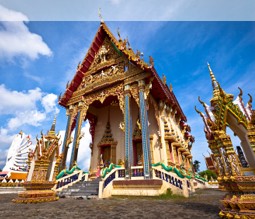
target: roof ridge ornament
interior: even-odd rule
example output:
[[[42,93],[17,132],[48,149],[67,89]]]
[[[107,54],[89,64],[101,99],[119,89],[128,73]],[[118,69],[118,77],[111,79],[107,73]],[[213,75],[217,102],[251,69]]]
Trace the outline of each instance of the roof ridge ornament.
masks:
[[[103,16],[102,18],[101,8],[99,6],[98,13],[100,20],[101,23],[104,23]]]
[[[122,41],[120,33],[120,28],[118,26],[117,30],[117,34],[119,38],[119,42]]]
[[[238,86],[239,91],[240,91],[238,95],[241,100],[242,98],[243,92],[241,88],[239,87]]]
[[[249,106],[252,106],[252,100],[253,102],[252,96],[248,93],[249,98],[250,96],[248,103]]]

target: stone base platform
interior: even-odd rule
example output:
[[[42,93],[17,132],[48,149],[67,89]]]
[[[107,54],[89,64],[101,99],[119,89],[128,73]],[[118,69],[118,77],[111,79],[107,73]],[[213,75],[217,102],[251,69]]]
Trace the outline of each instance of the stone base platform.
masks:
[[[28,191],[21,192],[19,193],[17,198],[12,200],[12,202],[17,203],[34,203],[47,202],[56,201],[59,199],[56,195],[56,192],[55,192],[51,190],[32,190]]]
[[[138,196],[157,196],[163,193],[160,191],[163,184],[162,180],[152,179],[150,180],[119,180],[113,181],[113,186],[112,195],[119,195]]]

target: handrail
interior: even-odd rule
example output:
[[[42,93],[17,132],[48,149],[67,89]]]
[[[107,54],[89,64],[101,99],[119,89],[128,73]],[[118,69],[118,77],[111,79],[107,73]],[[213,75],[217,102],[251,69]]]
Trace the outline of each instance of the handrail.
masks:
[[[57,180],[61,178],[66,174],[69,174],[67,175],[71,174],[76,170],[82,170],[77,166],[76,165],[72,167],[71,170],[69,170],[65,169],[60,172],[57,176],[56,178]]]
[[[179,177],[183,179],[184,178],[191,179],[192,177],[190,173],[189,175],[183,172],[183,171],[171,166],[167,166],[163,163],[159,162],[155,164],[152,164],[152,168],[153,167],[161,166],[161,168],[168,172],[172,172],[176,173]]]
[[[85,173],[81,170],[75,170],[77,171],[72,171],[74,172],[64,177],[60,178],[56,180],[56,183],[53,189],[57,191],[61,191],[62,189],[67,188],[72,185],[82,180],[83,176],[85,179],[85,181],[87,181],[88,175],[88,173]]]
[[[108,166],[110,167],[107,167],[101,170],[101,177],[104,178],[108,173],[112,171],[113,168],[122,168],[120,167],[122,166],[118,165],[112,163]]]
[[[163,170],[159,170],[155,168],[153,168],[156,177],[161,179],[165,181],[182,190],[183,190],[183,185],[182,178],[177,175],[177,176],[175,175],[174,177],[173,173],[165,171],[163,168]]]

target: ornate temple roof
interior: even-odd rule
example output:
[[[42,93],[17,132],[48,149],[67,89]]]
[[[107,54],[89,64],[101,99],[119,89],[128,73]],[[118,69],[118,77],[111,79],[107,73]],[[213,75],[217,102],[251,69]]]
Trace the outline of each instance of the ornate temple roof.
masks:
[[[68,102],[81,83],[84,77],[87,73],[91,65],[94,60],[96,55],[103,43],[105,38],[108,37],[117,51],[127,57],[129,61],[146,72],[151,74],[151,77],[153,77],[151,93],[153,97],[157,100],[163,100],[174,108],[175,108],[181,119],[185,121],[187,120],[177,100],[177,99],[172,90],[170,90],[166,84],[162,82],[156,70],[153,65],[153,60],[150,56],[150,64],[148,64],[141,59],[139,55],[134,53],[134,52],[130,47],[126,45],[129,42],[121,39],[117,40],[108,28],[104,22],[101,22],[100,26],[85,57],[82,62],[78,66],[76,72],[70,84],[68,84],[64,94],[59,97],[59,104],[64,107],[67,107]]]

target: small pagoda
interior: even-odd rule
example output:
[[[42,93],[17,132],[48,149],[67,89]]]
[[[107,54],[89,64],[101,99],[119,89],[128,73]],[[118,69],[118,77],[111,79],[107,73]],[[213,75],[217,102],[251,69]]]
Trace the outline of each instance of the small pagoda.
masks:
[[[29,172],[28,170],[27,178],[23,185],[25,187],[26,191],[19,193],[17,198],[12,201],[18,203],[34,203],[55,201],[59,199],[58,198],[55,191],[52,190],[56,182],[56,177],[58,173],[58,169],[61,159],[59,152],[59,141],[60,137],[55,133],[55,128],[56,120],[55,118],[50,130],[47,135],[41,134],[41,139],[36,138],[37,142],[35,149],[29,153],[28,158]]]
[[[234,96],[225,92],[217,81],[209,64],[208,64],[213,90],[213,96],[210,102],[210,106],[205,103],[199,98],[200,103],[202,104],[205,110],[205,114],[196,109],[196,110],[201,116],[205,125],[205,135],[207,139],[208,145],[212,153],[212,159],[214,162],[218,176],[218,180],[220,187],[225,189],[228,193],[221,201],[222,205],[221,210],[219,215],[223,218],[238,218],[242,219],[251,218],[255,218],[255,143],[255,110],[252,109],[252,96],[249,94],[250,99],[246,105],[244,104],[242,96],[243,92],[241,88],[239,88],[240,92],[235,100]],[[233,131],[234,135],[239,137],[242,150],[239,146],[238,155],[235,151],[230,136],[227,132],[227,128]]]
[[[149,63],[145,63],[142,52],[138,51],[134,52],[127,39],[122,39],[118,31],[118,39],[111,33],[106,24],[102,21],[84,59],[78,65],[73,79],[67,84],[65,92],[59,96],[59,104],[65,108],[67,116],[66,132],[63,144],[61,170],[65,168],[68,150],[72,142],[70,165],[70,170],[77,161],[79,149],[85,145],[80,145],[81,133],[81,128],[84,121],[88,121],[90,125],[90,133],[92,137],[91,150],[90,179],[94,178],[98,172],[98,168],[103,168],[102,183],[102,197],[113,194],[111,191],[118,191],[123,194],[138,195],[131,188],[153,188],[153,184],[161,191],[157,194],[165,192],[167,188],[172,187],[174,191],[180,190],[180,194],[188,196],[193,174],[191,149],[194,138],[190,133],[191,129],[175,95],[171,86],[167,86],[165,77],[160,78],[154,66],[154,59],[149,56]],[[127,192],[120,191],[121,187],[125,187]],[[74,130],[74,137],[72,141],[71,135]],[[106,193],[107,187],[111,187]]]

